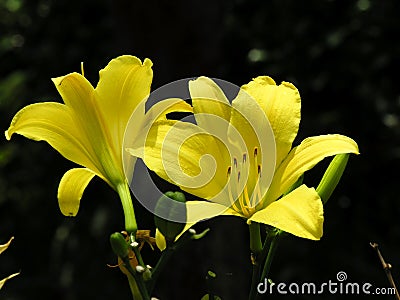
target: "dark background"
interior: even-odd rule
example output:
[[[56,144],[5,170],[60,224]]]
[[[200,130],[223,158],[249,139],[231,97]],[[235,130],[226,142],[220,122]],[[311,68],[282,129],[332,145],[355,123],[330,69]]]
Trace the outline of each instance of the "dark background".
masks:
[[[347,1],[320,0],[302,1],[275,0],[197,1],[172,0],[168,1],[89,0],[85,1],[47,0],[0,0],[0,127],[6,131],[14,114],[25,105],[42,101],[62,101],[49,78],[80,70],[80,62],[85,61],[85,75],[93,84],[97,83],[99,70],[117,55],[128,54],[151,58],[154,64],[153,89],[177,79],[202,75],[219,78],[241,85],[260,75],[270,75],[277,81],[292,81],[300,91],[302,98],[302,121],[296,145],[306,136],[330,133],[341,133],[354,138],[359,144],[361,156],[352,156],[341,183],[326,206],[323,238],[318,243],[289,236],[280,244],[271,275],[275,282],[320,282],[335,281],[337,272],[346,271],[349,282],[370,282],[375,287],[389,287],[387,280],[375,253],[369,245],[371,241],[378,242],[385,257],[393,266],[394,280],[400,285],[399,167],[400,91],[398,82],[400,50],[400,2],[396,0],[375,1],[371,0]],[[123,229],[122,209],[117,196],[102,180],[95,179],[85,192],[78,217],[71,219],[63,217],[59,211],[56,196],[58,183],[65,171],[74,166],[45,143],[38,143],[15,135],[10,143],[3,139],[0,145],[0,243],[6,242],[10,236],[16,236],[13,244],[0,258],[0,278],[20,270],[21,275],[9,281],[0,292],[0,299],[130,299],[128,284],[120,272],[105,265],[115,263],[108,241],[109,233]],[[162,299],[200,299],[206,290],[204,280],[207,269],[217,272],[219,294],[225,299],[246,299],[251,275],[246,224],[241,219],[220,217],[198,225],[198,230],[211,226],[212,231],[203,240],[194,242],[175,256],[157,286],[155,295]],[[153,228],[151,215],[136,205],[138,221],[142,229]],[[285,299],[346,299],[345,295],[324,296],[286,296]],[[306,175],[306,183],[315,186],[322,173],[321,167]],[[158,253],[146,249],[144,254],[151,265]],[[395,299],[388,296],[363,296],[369,299]]]

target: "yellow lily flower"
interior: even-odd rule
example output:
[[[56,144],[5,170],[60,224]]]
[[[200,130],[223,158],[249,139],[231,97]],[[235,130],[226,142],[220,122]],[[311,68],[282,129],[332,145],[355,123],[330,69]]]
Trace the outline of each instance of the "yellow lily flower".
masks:
[[[0,281],[0,290],[3,287],[6,281],[20,274],[19,272],[17,273],[15,273],[1,280]],[[9,241],[5,244],[0,245],[0,254],[4,252],[9,246],[14,238],[12,236]]]
[[[93,177],[97,175],[111,186],[120,196],[124,210],[126,230],[130,232],[136,230],[136,223],[129,188],[125,176],[123,163],[124,133],[131,115],[135,112],[135,126],[140,127],[145,120],[145,101],[149,94],[153,75],[152,68],[152,63],[148,58],[142,63],[137,57],[125,55],[114,59],[99,73],[100,77],[95,89],[83,74],[73,73],[60,77],[52,79],[65,104],[52,102],[38,103],[26,106],[15,115],[9,128],[5,133],[7,140],[15,133],[37,141],[46,141],[64,157],[84,167],[74,168],[65,173],[60,182],[58,190],[58,199],[61,212],[67,216],[75,216],[78,211],[82,194]],[[137,158],[132,158],[129,164],[132,169]]]
[[[218,85],[209,78],[201,77],[189,83],[194,115],[197,125],[185,122],[174,122],[167,120],[156,122],[150,130],[144,149],[134,148],[129,150],[131,154],[141,156],[148,167],[164,179],[176,184],[183,190],[209,201],[187,201],[187,221],[191,223],[222,214],[239,216],[246,219],[248,223],[255,222],[267,224],[300,237],[317,240],[322,236],[323,214],[323,205],[317,192],[303,184],[289,193],[289,189],[305,171],[309,170],[326,157],[342,153],[358,153],[358,145],[351,139],[339,134],[317,136],[308,138],[292,149],[292,144],[299,129],[301,104],[299,92],[292,84],[285,82],[278,86],[270,77],[263,76],[256,78],[241,88],[236,98],[230,103]]]

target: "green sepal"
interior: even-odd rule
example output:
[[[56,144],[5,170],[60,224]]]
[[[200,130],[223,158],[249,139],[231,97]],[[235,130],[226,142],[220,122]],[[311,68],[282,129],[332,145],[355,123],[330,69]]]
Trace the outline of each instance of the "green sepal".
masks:
[[[180,192],[166,192],[158,201],[155,208],[155,216],[154,218],[155,224],[158,229],[163,235],[168,242],[173,242],[177,236],[181,233],[185,226],[187,209],[185,204],[186,200],[185,195]],[[178,222],[173,220],[180,220]]]

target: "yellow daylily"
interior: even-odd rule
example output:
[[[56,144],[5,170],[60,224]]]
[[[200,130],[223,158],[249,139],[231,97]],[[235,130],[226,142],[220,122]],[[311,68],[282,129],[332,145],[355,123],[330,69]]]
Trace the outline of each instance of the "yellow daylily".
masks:
[[[246,219],[248,223],[255,222],[267,224],[300,237],[317,240],[322,236],[323,214],[323,206],[320,198],[314,188],[310,188],[303,184],[289,193],[289,189],[305,171],[309,170],[326,157],[344,153],[358,153],[358,145],[351,139],[342,135],[324,135],[307,138],[296,147],[291,147],[299,129],[301,104],[299,92],[292,84],[285,82],[278,86],[270,77],[262,76],[241,87],[240,91],[231,104],[217,84],[209,78],[201,77],[189,83],[195,120],[197,124],[165,120],[155,123],[149,131],[144,151],[134,148],[129,150],[131,154],[141,156],[148,167],[161,177],[177,185],[183,190],[209,201],[187,201],[187,222],[194,222],[221,214],[235,215]]]
[[[65,173],[60,182],[58,190],[58,199],[61,212],[67,216],[75,216],[78,211],[83,191],[96,174],[117,191],[121,199],[125,215],[125,224],[129,232],[136,230],[136,223],[129,188],[124,172],[123,153],[124,133],[131,115],[134,111],[136,118],[135,123],[139,128],[145,119],[145,101],[149,94],[153,75],[152,68],[152,62],[146,58],[143,63],[137,57],[125,55],[111,60],[107,66],[101,70],[98,84],[95,89],[83,74],[75,73],[52,79],[65,104],[52,102],[38,103],[27,106],[20,110],[14,117],[9,128],[4,134],[9,141],[14,132],[37,141],[46,141],[55,149],[66,158],[84,167],[74,168]],[[136,159],[132,158],[129,164],[132,169]]]
[[[6,281],[20,274],[18,273],[20,272],[16,273],[15,273],[1,280],[0,281],[0,290],[3,287]],[[0,254],[4,252],[9,246],[14,238],[12,236],[9,241],[5,244],[0,245]]]

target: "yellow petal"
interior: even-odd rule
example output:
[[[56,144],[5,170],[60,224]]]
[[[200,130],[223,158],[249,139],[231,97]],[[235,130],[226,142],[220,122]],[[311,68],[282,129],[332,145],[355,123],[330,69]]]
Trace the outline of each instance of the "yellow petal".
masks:
[[[91,180],[95,175],[91,170],[84,168],[75,168],[66,172],[62,178],[59,185],[58,192],[58,201],[61,212],[66,216],[75,216],[78,212],[82,195],[85,189]]]
[[[198,125],[202,128],[211,133],[215,132],[217,130],[222,133],[216,134],[219,136],[227,133],[231,110],[231,105],[221,88],[212,80],[206,77],[200,77],[195,80],[189,81],[189,89],[192,100],[192,103],[194,111],[194,116]],[[221,118],[226,121],[221,123],[225,125],[219,126],[215,126],[214,122],[215,116]]]
[[[1,280],[0,281],[0,289],[3,287],[6,281],[20,274],[19,272],[17,273],[15,273]]]
[[[274,133],[266,115],[259,103],[249,94],[245,90],[241,89],[232,103],[232,109],[230,121],[231,125],[228,130],[229,139],[235,146],[230,149],[238,149],[238,153],[233,155],[240,160],[245,153],[250,164],[247,185],[247,190],[254,191],[261,172],[261,178],[258,183],[258,189],[263,197],[272,180],[275,169],[275,165],[276,151]],[[244,150],[239,144],[239,140],[243,140],[246,147]],[[240,136],[235,136],[236,129]]]
[[[296,136],[299,128],[300,118],[301,102],[299,92],[291,83],[283,82],[277,87],[274,80],[266,76],[260,76],[242,87],[245,91],[255,98],[266,114],[273,129],[275,137],[277,153],[276,162],[276,166],[278,166],[290,150],[294,139]]]
[[[123,145],[124,150],[123,155],[124,172],[129,182],[132,178],[134,167],[137,159],[125,150],[129,148],[141,147],[145,144],[145,140],[151,127],[156,121],[167,120],[166,115],[172,112],[192,112],[192,107],[182,99],[167,99],[159,102],[153,105],[145,115],[145,102],[140,103],[131,116],[126,128],[124,136]]]
[[[210,199],[216,196],[221,192],[227,181],[227,173],[229,162],[229,156],[226,149],[219,140],[210,135],[194,124],[184,122],[169,120],[155,122],[151,128],[147,137],[145,151],[143,155],[143,147],[133,148],[128,149],[129,153],[143,159],[149,169],[153,171],[162,178],[180,187],[180,188],[201,198]]]
[[[191,225],[200,221],[209,219],[218,216],[225,215],[242,216],[234,210],[230,208],[220,204],[206,201],[186,201],[187,215],[187,223],[191,223]],[[189,228],[184,228],[187,229]]]
[[[0,254],[4,252],[9,246],[14,238],[15,237],[11,237],[9,241],[5,244],[0,245]]]
[[[66,158],[76,163],[91,169],[96,172],[99,172],[96,166],[96,161],[93,160],[94,154],[91,147],[88,143],[84,134],[82,134],[82,130],[76,126],[70,109],[66,106],[58,103],[50,102],[46,102],[29,105],[20,110],[14,117],[9,128],[5,133],[7,139],[10,140],[11,136],[16,133],[37,141],[46,141],[55,149]]]
[[[336,134],[332,134],[306,138],[300,145],[292,149],[291,151],[276,171],[271,185],[267,195],[268,200],[266,204],[277,199],[281,195],[285,193],[297,180],[303,173],[309,170],[326,157],[344,153],[351,153],[358,154],[358,147],[355,141],[348,137]]]
[[[77,73],[72,73],[62,77],[52,79],[65,103],[72,111],[72,116],[76,125],[86,137],[87,141],[85,144],[87,148],[91,148],[92,155],[92,159],[96,161],[96,166],[99,172],[115,190],[117,184],[124,181],[122,161],[122,145],[123,131],[120,138],[111,134],[113,127],[109,128],[108,118],[112,118],[112,114],[103,115],[99,107],[100,101],[96,100],[94,89],[90,83],[81,75]],[[121,143],[118,148],[114,141],[121,139]],[[112,102],[112,97],[107,100]]]
[[[121,149],[125,128],[132,113],[139,104],[147,98],[150,93],[150,88],[153,76],[152,63],[149,59],[145,59],[143,63],[136,57],[127,55],[123,55],[110,61],[108,65],[99,72],[100,78],[98,84],[95,90],[97,103],[101,115],[104,116],[104,121],[114,142],[118,155],[123,154]]]
[[[323,233],[323,205],[318,195],[314,189],[301,184],[301,186],[279,200],[272,203],[265,208],[255,213],[249,220],[273,226],[296,236],[313,240],[319,240]]]
[[[166,240],[162,233],[156,228],[156,235],[155,233],[156,244],[160,251],[164,251],[166,248]]]

